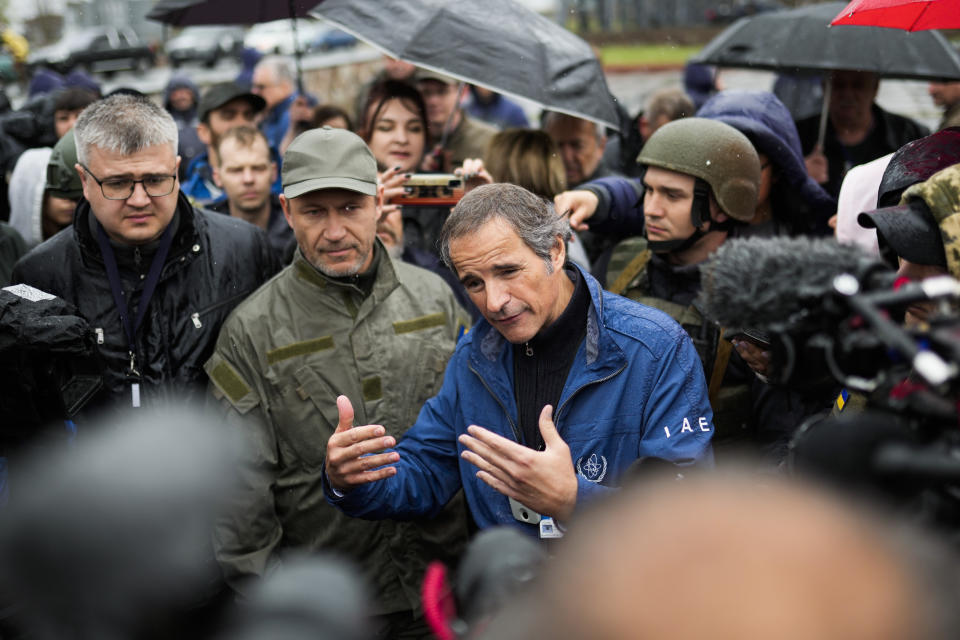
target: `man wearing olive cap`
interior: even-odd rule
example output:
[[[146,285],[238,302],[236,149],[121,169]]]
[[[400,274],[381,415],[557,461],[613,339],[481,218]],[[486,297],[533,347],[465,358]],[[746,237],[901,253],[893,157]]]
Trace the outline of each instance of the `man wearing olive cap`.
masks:
[[[245,491],[239,515],[219,521],[215,536],[216,553],[230,583],[242,592],[244,578],[262,575],[280,562],[284,550],[303,549],[345,554],[359,564],[377,593],[376,610],[381,636],[428,637],[418,610],[420,584],[425,566],[431,559],[454,560],[467,533],[462,498],[456,496],[439,516],[429,522],[373,522],[347,517],[323,500],[320,469],[326,453],[326,442],[338,424],[337,395],[351,397],[358,420],[386,425],[390,434],[400,440],[406,425],[413,424],[423,403],[440,389],[445,366],[469,318],[446,283],[433,273],[391,258],[377,237],[377,167],[372,153],[358,136],[345,130],[324,127],[303,133],[292,142],[283,157],[281,205],[298,243],[293,263],[238,306],[224,325],[212,358],[205,365],[212,381],[211,390],[227,420],[249,437],[251,453],[242,467]]]

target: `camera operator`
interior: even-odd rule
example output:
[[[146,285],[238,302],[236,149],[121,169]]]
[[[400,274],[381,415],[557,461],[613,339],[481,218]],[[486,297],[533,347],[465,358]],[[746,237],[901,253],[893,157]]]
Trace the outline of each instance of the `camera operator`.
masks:
[[[925,182],[914,185],[905,191],[899,205],[862,213],[857,220],[862,227],[876,229],[882,257],[897,269],[898,276],[914,281],[942,275],[960,276],[960,257],[948,255],[956,250],[957,237],[950,229],[960,223],[960,165],[954,165],[935,174]],[[918,302],[907,308],[906,321],[908,325],[917,325],[928,320],[934,308],[933,302]],[[951,252],[945,251],[948,242],[951,246]]]

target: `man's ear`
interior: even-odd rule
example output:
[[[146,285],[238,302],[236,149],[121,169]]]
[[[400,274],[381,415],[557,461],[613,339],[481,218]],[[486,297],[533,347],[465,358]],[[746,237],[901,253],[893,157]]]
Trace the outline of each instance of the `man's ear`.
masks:
[[[281,193],[278,198],[286,220],[289,226],[293,228],[291,220],[290,204],[288,199]]]
[[[211,132],[208,126],[204,122],[199,122],[196,126],[197,135],[200,141],[206,146],[210,146],[212,141]]]
[[[74,164],[74,169],[78,172],[81,182],[82,189],[85,197],[88,201],[87,195],[87,191],[89,187],[90,188],[87,173],[79,163]]]
[[[558,234],[555,238],[555,242],[550,251],[551,263],[553,266],[554,270],[561,270],[566,260],[566,247],[561,236]]]
[[[645,115],[641,115],[637,123],[637,128],[642,140],[646,140],[650,137],[651,133],[650,121]]]
[[[709,200],[710,216],[712,220],[718,223],[722,223],[728,220],[729,216],[721,210],[712,193],[710,193]]]

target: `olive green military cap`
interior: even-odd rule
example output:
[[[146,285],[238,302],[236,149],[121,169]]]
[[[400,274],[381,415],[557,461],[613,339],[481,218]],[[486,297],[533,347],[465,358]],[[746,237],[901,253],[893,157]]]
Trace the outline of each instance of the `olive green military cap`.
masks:
[[[376,196],[378,178],[376,161],[371,151],[360,137],[347,130],[326,126],[306,131],[295,138],[284,153],[281,173],[284,197],[294,198],[316,190],[336,188],[346,189],[371,196]]]

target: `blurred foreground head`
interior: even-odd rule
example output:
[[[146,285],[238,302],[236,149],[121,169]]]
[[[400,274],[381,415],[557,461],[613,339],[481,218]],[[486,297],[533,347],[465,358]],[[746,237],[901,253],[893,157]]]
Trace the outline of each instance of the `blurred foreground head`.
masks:
[[[372,637],[368,604],[371,600],[367,587],[361,580],[358,568],[336,557],[299,554],[292,554],[285,558],[283,564],[254,586],[249,597],[219,637],[224,640],[365,640]]]
[[[11,500],[0,520],[0,583],[4,592],[16,598],[25,625],[36,638],[132,638],[141,634],[144,627],[167,621],[202,599],[219,576],[210,545],[210,523],[230,496],[238,444],[216,423],[197,411],[167,409],[163,413],[142,411],[78,435],[75,447],[48,449],[11,473]]]
[[[489,629],[488,638],[616,639],[673,640],[766,638],[836,640],[936,639],[956,636],[955,631],[956,565],[951,554],[918,534],[906,533],[808,486],[749,478],[711,475],[678,482],[654,481],[624,493],[586,519],[565,539],[554,564],[541,577],[540,590],[504,613]]]

